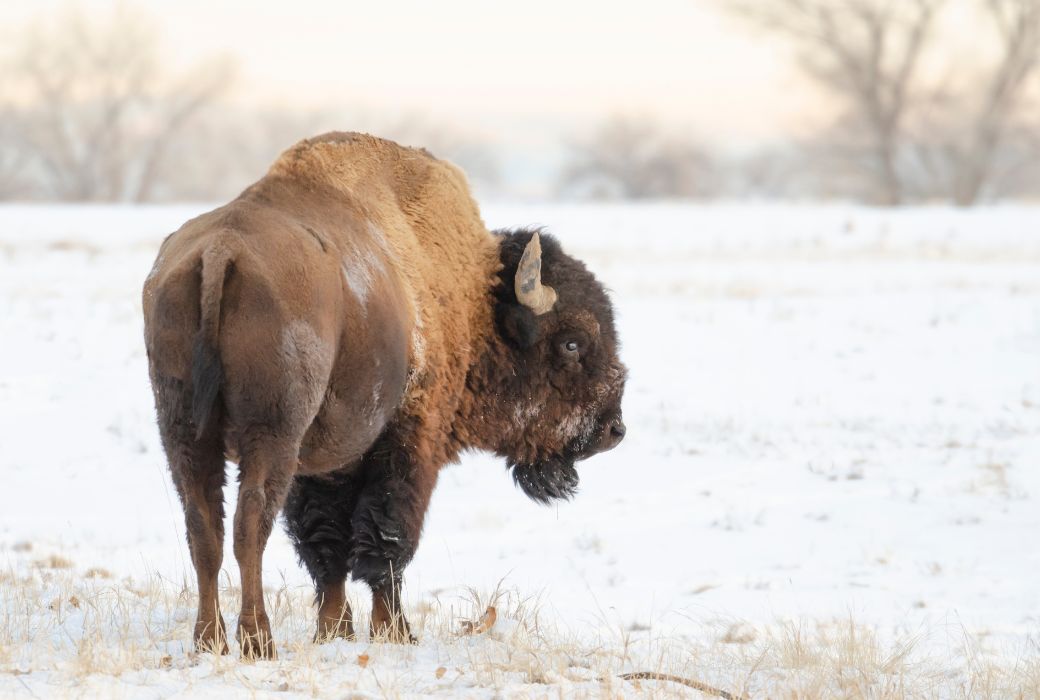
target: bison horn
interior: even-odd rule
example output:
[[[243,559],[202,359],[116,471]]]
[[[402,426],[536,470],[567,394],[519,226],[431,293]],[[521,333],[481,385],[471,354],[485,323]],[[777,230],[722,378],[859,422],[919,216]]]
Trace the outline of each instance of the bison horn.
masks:
[[[514,287],[518,301],[532,310],[535,315],[541,315],[551,310],[557,299],[557,292],[551,287],[541,283],[541,249],[539,235],[536,231],[525,248],[516,273]]]

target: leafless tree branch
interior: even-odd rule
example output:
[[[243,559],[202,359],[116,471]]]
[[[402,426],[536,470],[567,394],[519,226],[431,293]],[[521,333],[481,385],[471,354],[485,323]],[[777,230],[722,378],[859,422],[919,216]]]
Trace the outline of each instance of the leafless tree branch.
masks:
[[[967,206],[977,202],[994,172],[999,153],[1009,130],[1013,126],[1027,84],[1040,62],[1040,0],[985,0],[985,6],[998,34],[1001,44],[1001,58],[981,91],[981,101],[966,140],[953,143],[955,173],[952,196],[956,204]]]
[[[873,198],[883,204],[894,205],[902,202],[906,194],[899,167],[901,135],[921,59],[934,27],[936,14],[945,0],[905,0],[901,2],[882,0],[732,0],[726,4],[740,15],[768,30],[788,37],[798,49],[800,62],[807,73],[843,102],[850,118],[844,122],[850,126],[856,124],[865,146],[861,151]]]
[[[203,108],[214,101],[227,85],[230,72],[218,67],[172,86],[161,73],[155,33],[146,19],[120,5],[109,18],[89,20],[75,11],[68,11],[49,27],[38,24],[24,32],[13,50],[13,60],[7,72],[13,77],[10,91],[18,96],[17,114],[8,121],[27,152],[39,196],[82,201],[140,201],[151,197],[168,152],[166,144]]]
[[[715,170],[708,154],[689,139],[667,134],[651,122],[629,118],[615,117],[602,124],[590,134],[569,144],[567,159],[560,178],[559,189],[562,194],[580,194],[602,198],[644,199],[649,198],[699,198],[709,196],[715,192]]]

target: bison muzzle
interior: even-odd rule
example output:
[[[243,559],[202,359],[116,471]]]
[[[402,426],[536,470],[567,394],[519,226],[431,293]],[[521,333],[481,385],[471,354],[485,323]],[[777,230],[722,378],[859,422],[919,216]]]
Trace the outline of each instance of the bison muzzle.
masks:
[[[439,470],[466,449],[488,450],[505,458],[519,487],[538,503],[572,497],[579,481],[575,463],[618,444],[625,432],[620,406],[626,373],[620,361],[611,305],[603,288],[581,262],[565,254],[553,237],[529,230],[487,232],[461,171],[425,152],[362,134],[333,133],[301,142],[280,156],[265,176],[230,203],[190,221],[165,240],[143,290],[145,338],[161,437],[184,512],[191,558],[198,576],[199,606],[194,636],[197,649],[227,652],[227,636],[219,607],[217,577],[223,558],[225,459],[238,464],[239,494],[233,522],[233,548],[241,573],[242,605],[235,634],[245,656],[272,657],[275,652],[261,586],[261,557],[279,511],[300,558],[315,581],[319,606],[316,640],[355,634],[344,588],[348,574],[368,584],[373,593],[372,633],[396,642],[413,639],[400,604],[401,575],[416,549]]]

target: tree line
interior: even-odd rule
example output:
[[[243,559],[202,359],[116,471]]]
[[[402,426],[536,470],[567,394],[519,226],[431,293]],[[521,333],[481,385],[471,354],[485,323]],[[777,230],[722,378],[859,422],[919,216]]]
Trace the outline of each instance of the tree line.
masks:
[[[810,135],[740,153],[724,152],[707,137],[640,117],[613,116],[566,140],[552,194],[567,198],[637,199],[672,198],[842,199],[887,205],[921,202],[948,202],[963,206],[1003,199],[1040,197],[1040,114],[1037,110],[1037,67],[1040,62],[1040,0],[715,0],[749,29],[794,51],[799,69],[831,100],[834,117]],[[29,26],[9,45],[0,86],[0,199],[129,202],[221,199],[232,195],[259,176],[283,147],[345,121],[337,111],[236,106],[227,97],[237,78],[233,60],[216,56],[176,75],[162,63],[155,32],[148,18],[121,7],[100,20],[70,11],[50,26]],[[496,145],[415,116],[390,119],[354,114],[349,121],[406,143],[420,144],[462,166],[477,184],[510,193]],[[973,18],[971,59],[948,49],[943,21],[953,4]]]

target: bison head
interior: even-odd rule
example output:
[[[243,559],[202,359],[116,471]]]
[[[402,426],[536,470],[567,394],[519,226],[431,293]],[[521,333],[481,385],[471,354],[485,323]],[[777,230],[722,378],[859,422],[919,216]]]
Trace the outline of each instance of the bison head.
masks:
[[[564,253],[554,238],[535,231],[496,231],[500,239],[500,284],[496,288],[495,324],[500,341],[494,382],[500,419],[494,447],[498,453],[506,457],[516,482],[529,497],[541,503],[572,497],[579,482],[575,462],[615,447],[626,434],[620,406],[627,372],[618,357],[618,345],[611,304],[604,288],[581,262]]]

